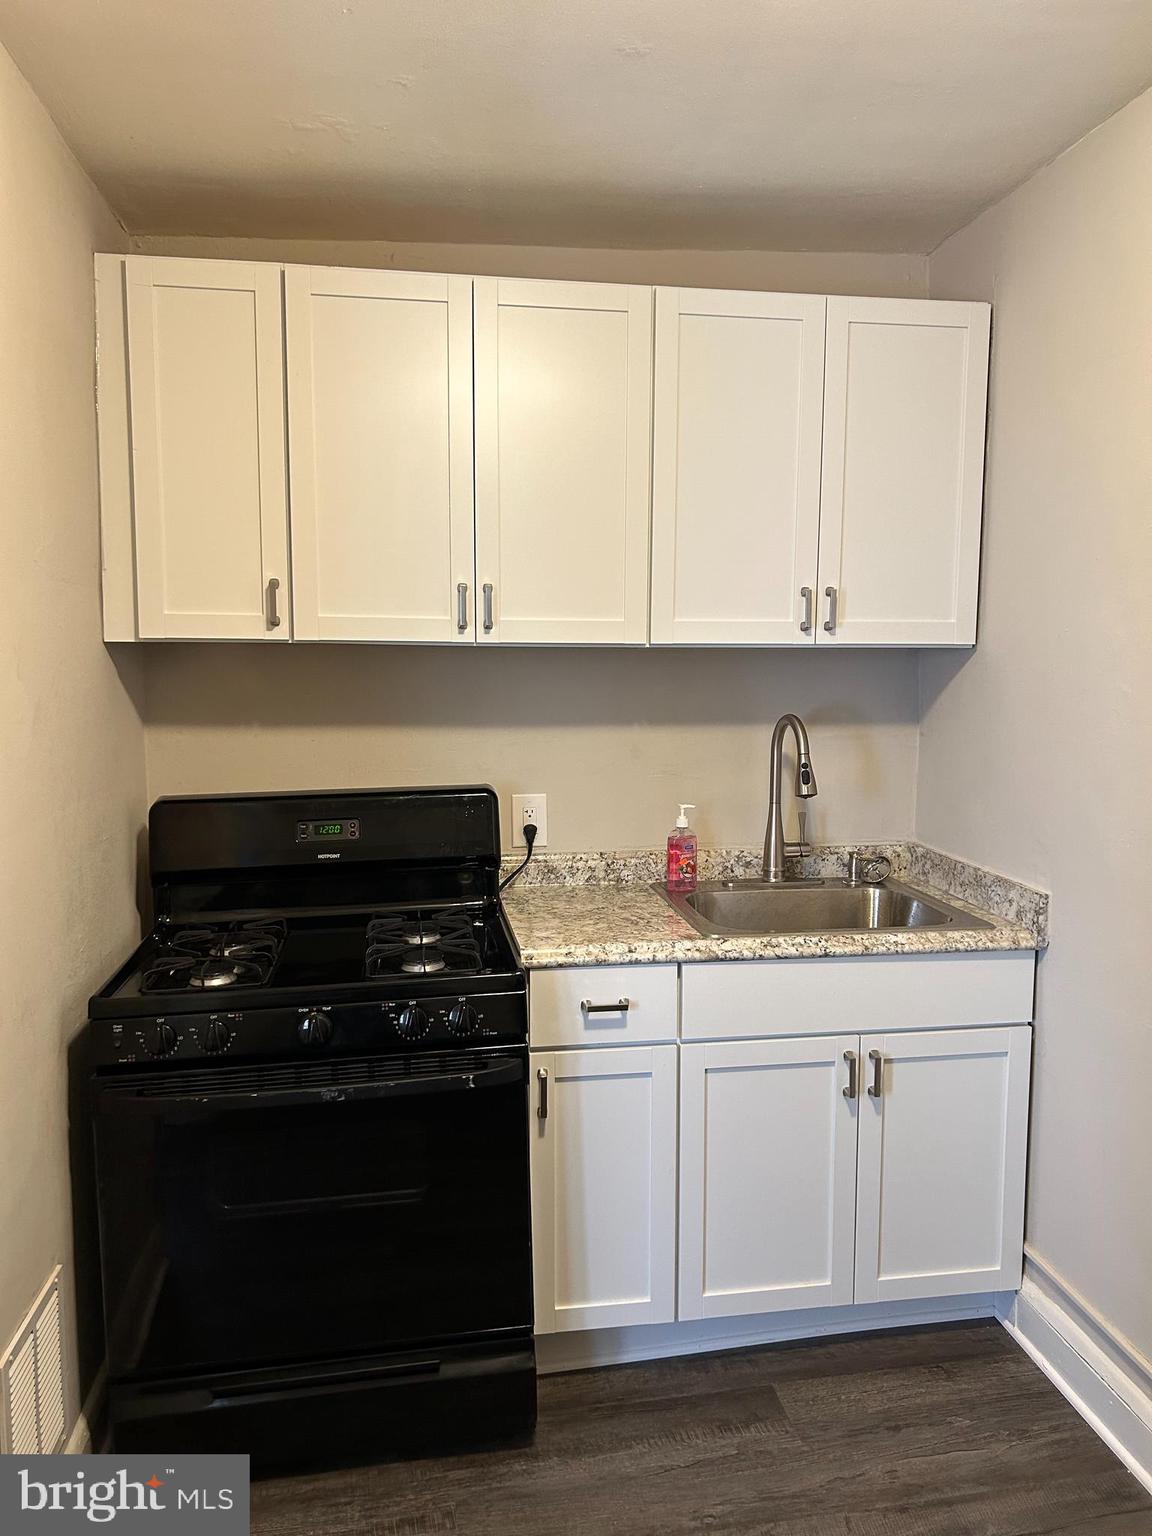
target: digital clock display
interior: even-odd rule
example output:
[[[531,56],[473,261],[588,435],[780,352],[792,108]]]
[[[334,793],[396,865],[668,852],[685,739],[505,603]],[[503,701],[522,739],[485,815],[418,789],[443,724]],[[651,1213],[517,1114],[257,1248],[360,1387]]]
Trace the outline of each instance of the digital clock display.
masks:
[[[301,821],[296,824],[296,842],[306,842],[325,840],[350,841],[360,837],[360,823],[357,818],[340,820],[323,820]]]

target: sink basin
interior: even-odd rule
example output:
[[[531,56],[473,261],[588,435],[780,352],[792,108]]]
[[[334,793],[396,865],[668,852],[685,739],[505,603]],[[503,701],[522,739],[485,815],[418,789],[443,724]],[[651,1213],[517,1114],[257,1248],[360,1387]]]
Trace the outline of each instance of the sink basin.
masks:
[[[700,932],[709,936],[761,934],[989,928],[992,924],[952,906],[936,896],[930,897],[891,879],[878,886],[848,886],[841,880],[813,880],[771,885],[762,881],[702,882],[694,893],[678,894],[656,887],[670,904]]]

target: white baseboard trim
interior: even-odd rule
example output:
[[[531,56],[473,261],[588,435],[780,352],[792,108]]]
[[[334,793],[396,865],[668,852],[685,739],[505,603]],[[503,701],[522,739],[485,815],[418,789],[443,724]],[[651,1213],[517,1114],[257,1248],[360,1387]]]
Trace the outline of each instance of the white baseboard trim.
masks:
[[[89,1455],[94,1449],[93,1443],[92,1426],[99,1421],[106,1384],[106,1373],[103,1365],[98,1372],[87,1395],[79,1415],[63,1448],[63,1453],[70,1455]]]
[[[1002,1311],[1001,1320],[1010,1334],[1142,1485],[1152,1493],[1152,1396],[1146,1362],[1095,1313],[1089,1313],[1075,1293],[1047,1264],[1029,1259],[1021,1289]]]
[[[739,1317],[550,1334],[536,1339],[538,1371],[545,1374],[847,1333],[1000,1316],[1002,1298],[990,1293],[954,1298],[933,1298],[921,1301],[874,1303]]]

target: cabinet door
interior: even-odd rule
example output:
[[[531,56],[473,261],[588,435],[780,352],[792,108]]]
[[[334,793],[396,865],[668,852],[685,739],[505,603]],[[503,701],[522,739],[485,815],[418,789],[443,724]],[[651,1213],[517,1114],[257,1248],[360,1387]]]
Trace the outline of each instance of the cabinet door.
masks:
[[[296,267],[285,272],[292,519],[294,633],[297,639],[437,642],[475,639],[472,456],[472,343],[471,278],[439,275]]]
[[[669,1321],[675,1316],[676,1046],[627,1047],[532,1053],[531,1133],[536,1333]]]
[[[809,644],[813,642],[819,511],[826,299],[822,297],[662,288],[657,290],[653,474],[652,643]]]
[[[288,574],[280,267],[239,262],[129,257],[125,261],[138,615],[140,638],[289,639],[286,586]]]
[[[819,566],[820,616],[817,644],[970,645],[975,641],[982,498],[990,311],[986,304],[831,297],[828,301]]]
[[[861,1040],[861,1091],[855,1299],[858,1303],[1015,1289],[1021,1278],[1030,1045],[1028,1025],[903,1035],[866,1035]]]
[[[682,1046],[679,1318],[688,1319],[843,1304],[852,1302],[857,1100],[850,1096],[857,1035]]]
[[[643,644],[647,637],[650,471],[652,290],[644,287],[484,278],[475,280],[477,575],[481,588],[480,640],[490,642]]]

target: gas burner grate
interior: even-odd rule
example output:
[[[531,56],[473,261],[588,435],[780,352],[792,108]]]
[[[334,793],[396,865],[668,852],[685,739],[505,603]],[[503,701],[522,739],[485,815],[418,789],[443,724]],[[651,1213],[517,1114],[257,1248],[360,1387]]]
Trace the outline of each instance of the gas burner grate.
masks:
[[[282,918],[232,923],[215,927],[206,925],[175,929],[163,936],[158,953],[143,974],[140,990],[145,993],[182,992],[192,990],[218,990],[233,986],[262,986],[270,979],[288,928]]]
[[[368,979],[396,975],[474,974],[482,968],[481,952],[472,919],[466,914],[439,911],[426,913],[412,912],[382,914],[370,920],[366,933],[365,975]]]

